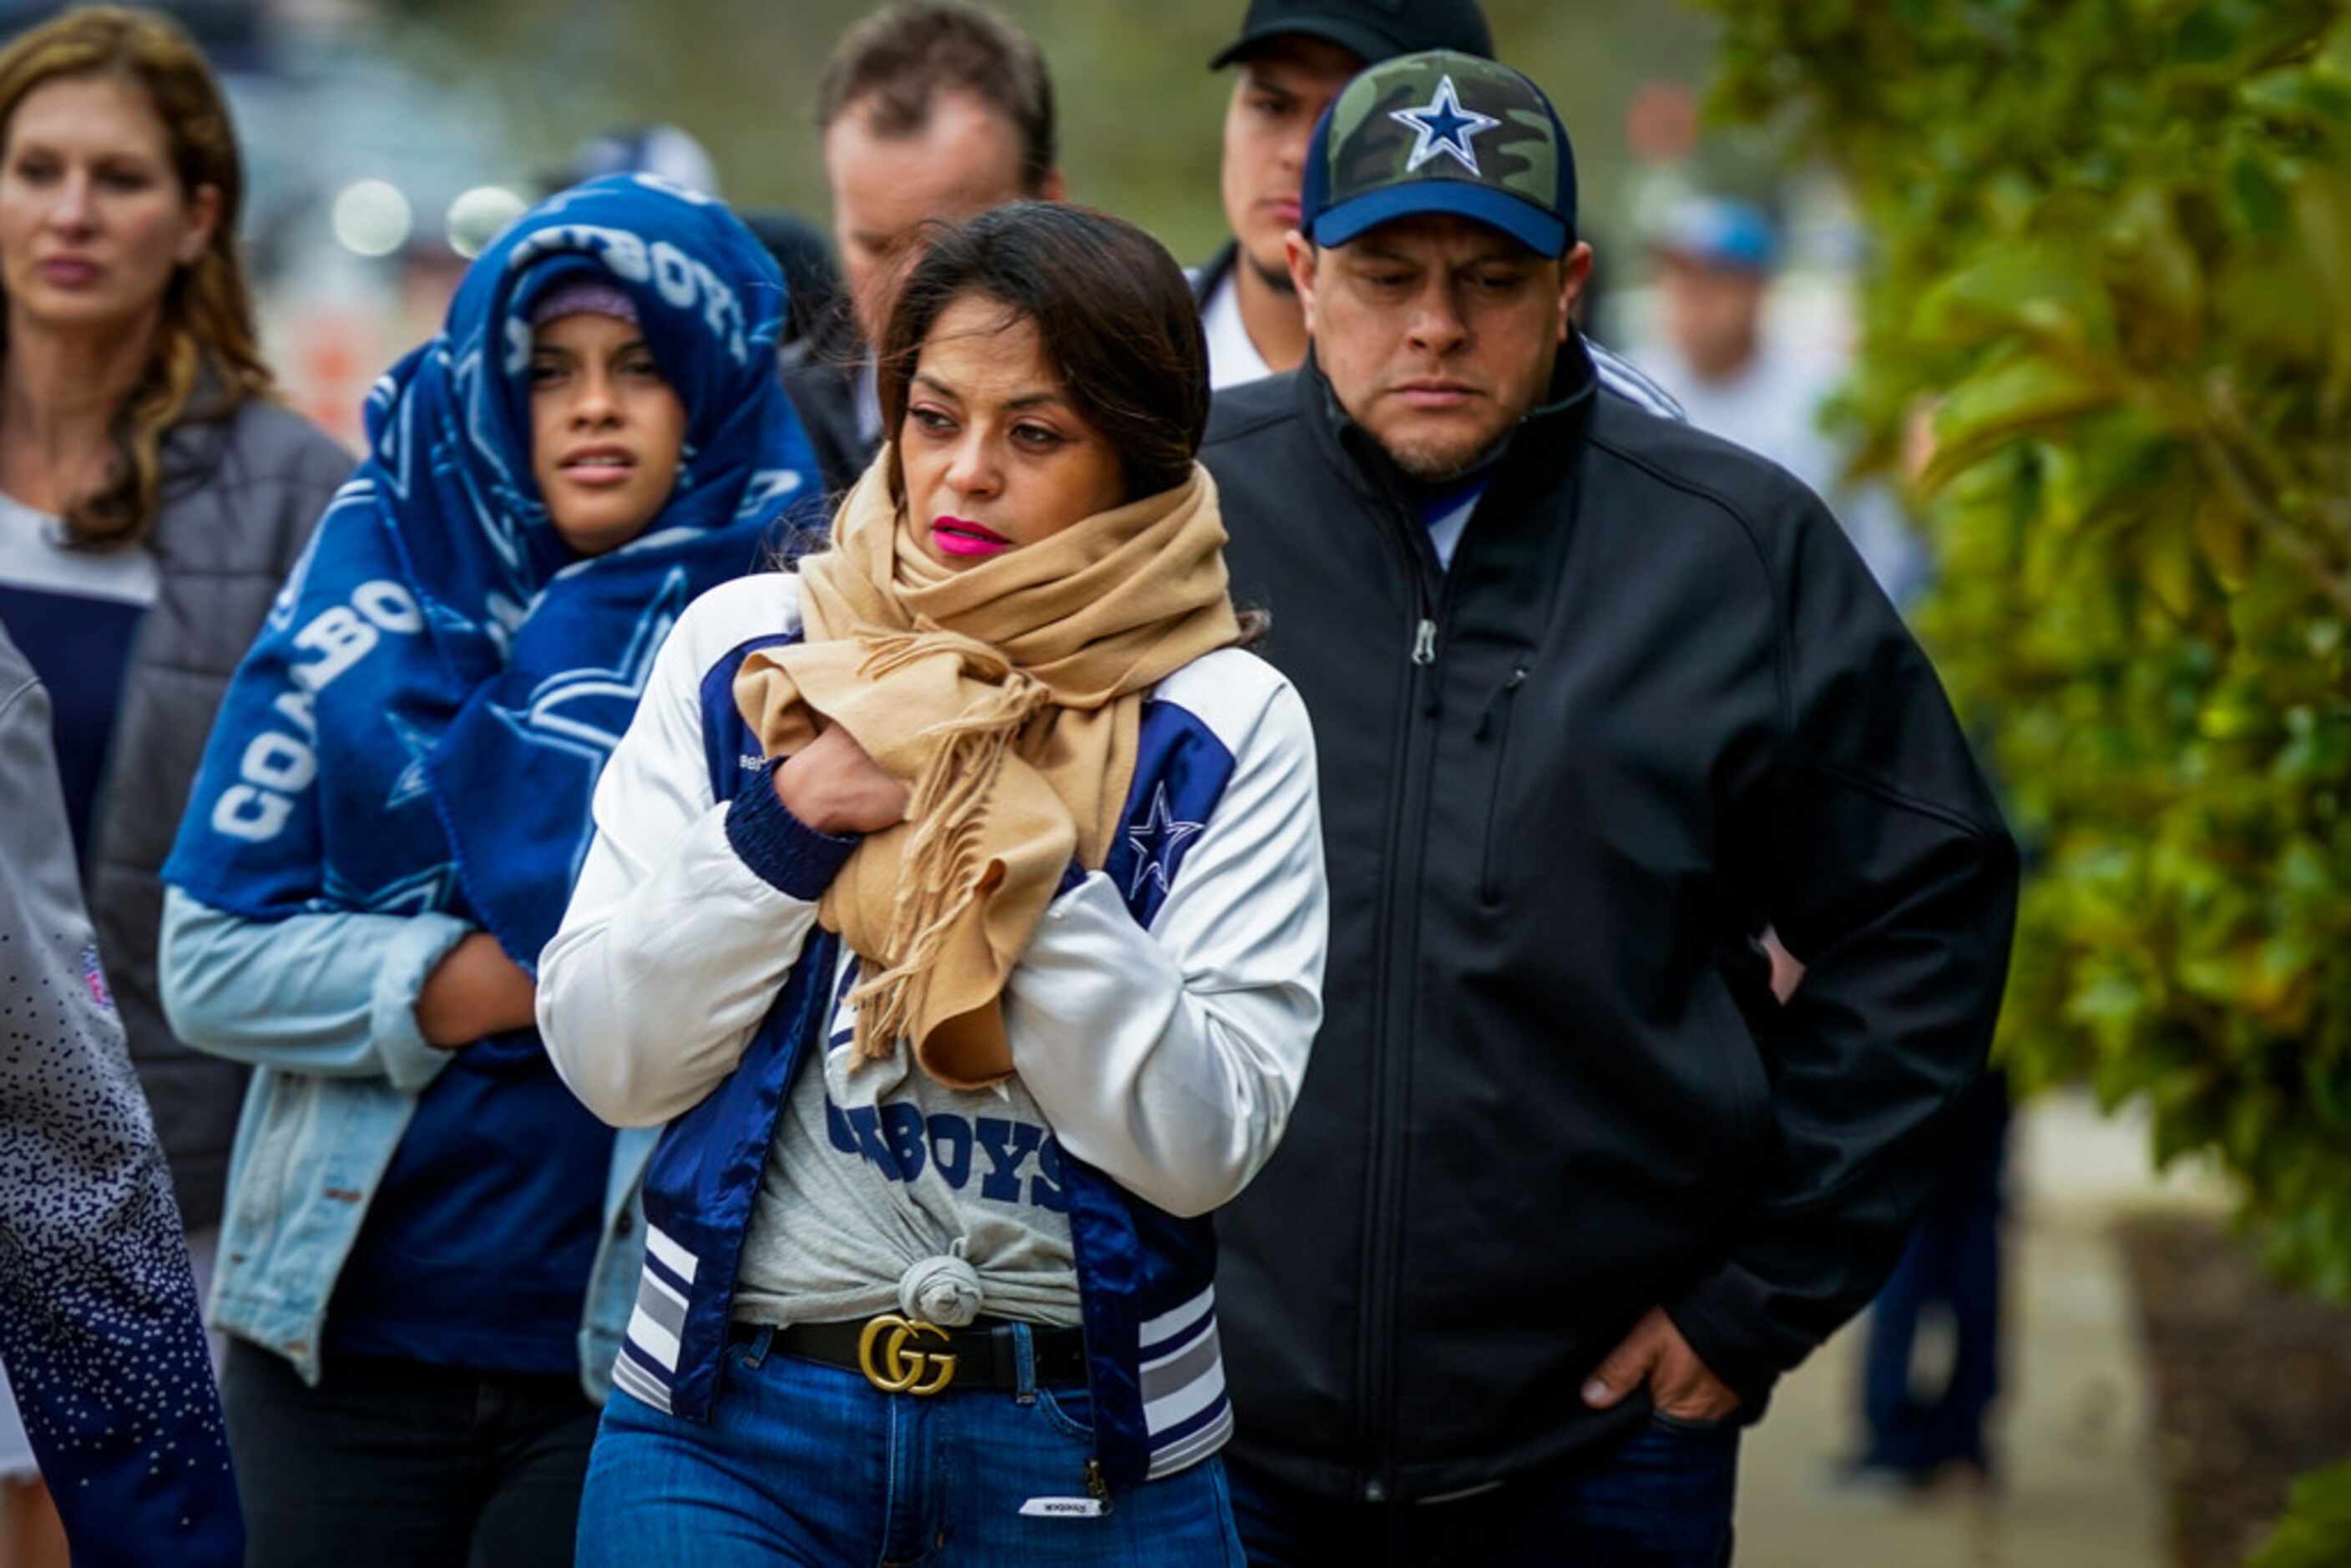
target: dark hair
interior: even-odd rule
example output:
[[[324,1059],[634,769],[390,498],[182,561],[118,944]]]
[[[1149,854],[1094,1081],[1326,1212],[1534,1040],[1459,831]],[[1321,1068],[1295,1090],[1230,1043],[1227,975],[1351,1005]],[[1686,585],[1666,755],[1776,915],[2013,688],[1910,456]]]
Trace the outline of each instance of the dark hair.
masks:
[[[839,268],[822,232],[797,213],[780,209],[741,210],[738,214],[780,268],[787,284],[787,313],[778,349],[805,348],[841,301],[842,285]]]
[[[1207,350],[1193,296],[1181,268],[1155,239],[1124,220],[1071,204],[1022,202],[992,210],[960,225],[926,225],[916,242],[925,247],[898,290],[875,364],[884,431],[894,440],[904,424],[919,350],[936,319],[955,300],[974,292],[1003,305],[1008,319],[1030,321],[1075,411],[1120,455],[1130,501],[1177,486],[1187,478],[1204,436],[1211,398]],[[893,492],[903,496],[903,477],[893,469]]]
[[[916,135],[927,125],[936,94],[952,89],[968,92],[998,110],[1011,122],[1019,141],[1022,189],[1037,194],[1057,166],[1058,153],[1052,85],[1041,50],[1019,28],[992,11],[958,0],[908,0],[866,17],[850,29],[836,48],[819,84],[816,125],[821,137],[850,105],[872,99],[868,126],[879,138],[893,139]]]

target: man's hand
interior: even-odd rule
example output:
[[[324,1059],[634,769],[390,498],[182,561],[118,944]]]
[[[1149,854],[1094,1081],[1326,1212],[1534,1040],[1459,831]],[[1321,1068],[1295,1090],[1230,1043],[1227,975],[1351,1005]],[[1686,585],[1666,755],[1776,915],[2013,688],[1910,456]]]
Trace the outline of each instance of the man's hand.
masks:
[[[535,981],[507,956],[496,937],[483,931],[464,936],[439,962],[427,978],[413,1009],[420,1032],[429,1044],[444,1050],[457,1050],[494,1034],[531,1026],[535,1020]]]
[[[904,821],[910,797],[907,787],[875,764],[847,729],[833,724],[773,772],[773,785],[780,801],[800,823],[822,832],[837,835],[882,831]]]
[[[1788,952],[1772,929],[1768,927],[1754,940],[1770,963],[1771,990],[1777,1002],[1784,1005],[1802,983],[1807,971],[1806,966]]]
[[[1738,1408],[1740,1398],[1706,1366],[1661,1308],[1653,1308],[1640,1320],[1620,1345],[1606,1357],[1583,1388],[1584,1402],[1596,1408],[1611,1407],[1645,1381],[1649,1387],[1653,1407],[1661,1414],[1679,1420],[1709,1423],[1724,1419]]]

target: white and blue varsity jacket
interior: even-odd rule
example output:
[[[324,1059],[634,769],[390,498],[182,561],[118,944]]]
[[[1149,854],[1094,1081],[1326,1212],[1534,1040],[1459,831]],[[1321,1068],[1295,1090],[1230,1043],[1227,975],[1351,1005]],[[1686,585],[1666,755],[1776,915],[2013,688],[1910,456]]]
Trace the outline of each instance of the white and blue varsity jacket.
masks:
[[[1114,1488],[1173,1473],[1217,1451],[1233,1429],[1214,1316],[1212,1210],[1239,1193],[1276,1148],[1299,1090],[1319,1020],[1327,915],[1312,737],[1301,702],[1284,678],[1249,653],[1225,649],[1176,672],[1146,698],[1126,820],[1102,870],[1067,881],[1008,984],[1002,1003],[1016,1071],[1051,1125],[1075,1254],[1101,1474]],[[745,862],[727,835],[728,804],[742,788],[768,789],[764,757],[733,702],[733,681],[746,654],[799,636],[799,578],[775,571],[720,586],[688,608],[656,660],[635,718],[598,783],[595,837],[560,929],[540,958],[538,1017],[552,1060],[582,1103],[618,1126],[667,1124],[645,1177],[646,1257],[637,1305],[613,1372],[618,1387],[681,1418],[706,1419],[715,1396],[739,1254],[785,1098],[803,1062],[820,1055],[844,954],[816,921],[817,904],[788,894]]]

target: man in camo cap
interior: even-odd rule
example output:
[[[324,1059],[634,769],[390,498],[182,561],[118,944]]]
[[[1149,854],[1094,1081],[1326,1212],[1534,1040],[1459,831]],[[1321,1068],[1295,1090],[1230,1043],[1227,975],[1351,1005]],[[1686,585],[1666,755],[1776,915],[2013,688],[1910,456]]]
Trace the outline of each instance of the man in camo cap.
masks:
[[[1591,260],[1577,236],[1573,151],[1551,103],[1523,75],[1472,56],[1433,52],[1376,64],[1344,88],[1314,133],[1288,262],[1311,339],[1299,371],[1218,394],[1203,457],[1220,483],[1236,599],[1273,612],[1268,655],[1296,683],[1316,723],[1332,913],[1326,1019],[1287,1139],[1251,1189],[1219,1214],[1221,1343],[1238,1435],[1229,1453],[1238,1515],[1254,1563],[1586,1563],[1709,1568],[1729,1562],[1738,1443],[1776,1379],[1870,1299],[1892,1265],[1933,1172],[1949,1110],[1980,1072],[1999,1003],[2013,915],[2015,852],[1929,666],[1818,498],[1762,458],[1608,395],[1570,318]],[[1771,924],[1810,973],[1784,1007],[1749,935]]]

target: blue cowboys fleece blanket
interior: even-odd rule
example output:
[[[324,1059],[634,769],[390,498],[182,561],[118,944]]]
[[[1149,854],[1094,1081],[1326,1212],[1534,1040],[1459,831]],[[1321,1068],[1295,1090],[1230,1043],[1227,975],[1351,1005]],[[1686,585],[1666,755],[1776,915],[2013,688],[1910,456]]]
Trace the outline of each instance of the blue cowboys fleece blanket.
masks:
[[[786,294],[777,265],[725,206],[647,176],[612,176],[574,188],[533,209],[473,264],[437,339],[404,358],[369,394],[367,459],[336,497],[236,675],[220,713],[164,878],[206,904],[264,921],[309,912],[453,913],[490,931],[526,969],[555,930],[591,831],[590,796],[601,764],[630,722],[660,643],[688,601],[754,567],[815,501],[813,456],[778,381],[776,349]],[[582,559],[554,532],[531,473],[528,368],[534,304],[582,277],[617,285],[634,300],[649,347],[689,413],[684,456],[672,498],[643,536],[611,554]]]

